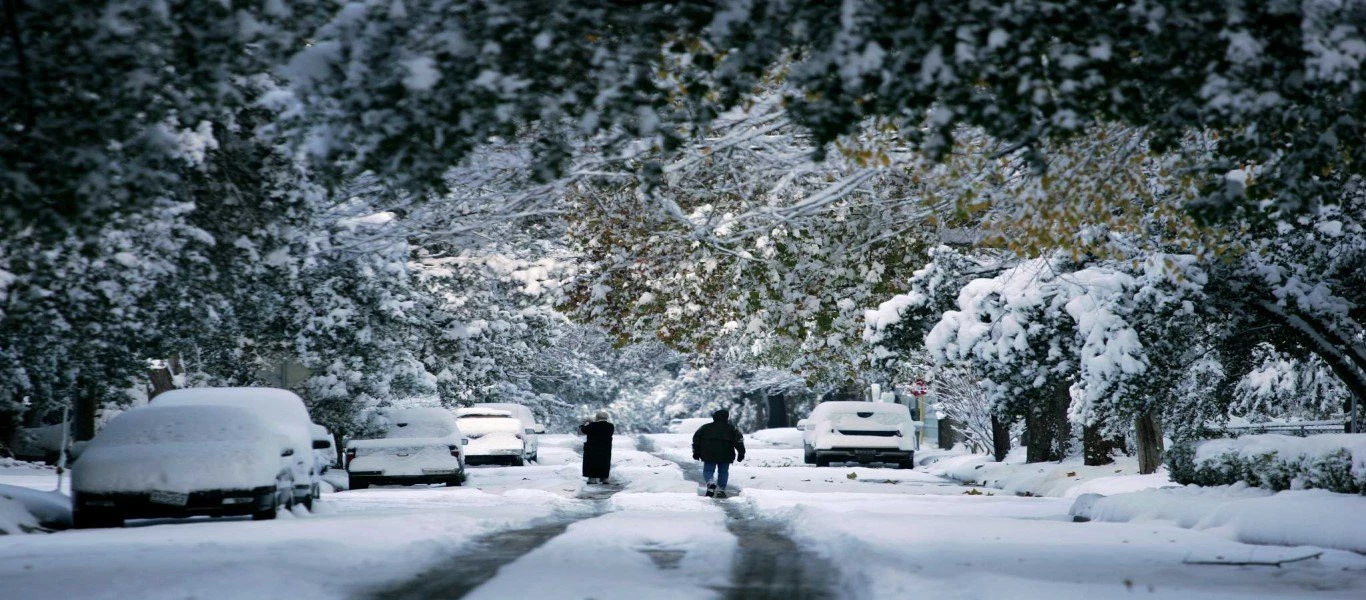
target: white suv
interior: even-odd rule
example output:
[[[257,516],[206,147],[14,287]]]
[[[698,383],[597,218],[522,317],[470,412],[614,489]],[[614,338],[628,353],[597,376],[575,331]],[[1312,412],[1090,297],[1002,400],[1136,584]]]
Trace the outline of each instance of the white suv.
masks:
[[[914,464],[914,452],[917,448],[915,425],[906,406],[892,403],[839,401],[821,403],[815,407],[808,418],[798,422],[798,429],[802,431],[806,463],[827,467],[831,462],[892,463],[901,468],[911,468]]]

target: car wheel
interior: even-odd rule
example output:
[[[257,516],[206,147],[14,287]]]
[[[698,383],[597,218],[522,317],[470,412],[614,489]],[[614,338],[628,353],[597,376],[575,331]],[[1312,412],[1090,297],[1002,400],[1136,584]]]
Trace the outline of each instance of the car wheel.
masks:
[[[815,465],[818,467],[826,467],[830,466],[831,462],[828,458],[823,458],[818,455],[815,459]]]
[[[349,489],[356,490],[361,490],[366,489],[370,486],[369,482],[362,480],[355,480],[350,483]]]
[[[525,466],[525,461],[522,457],[513,458],[510,462],[511,466]]]
[[[529,460],[533,462],[539,462],[538,453],[534,453],[530,456]]]
[[[312,512],[314,505],[314,496],[310,494],[310,495],[304,498],[301,503],[304,507],[304,508],[310,512]]]
[[[277,515],[277,507],[274,507],[258,511],[254,511],[251,515],[252,520],[256,521],[271,520],[275,519]]]

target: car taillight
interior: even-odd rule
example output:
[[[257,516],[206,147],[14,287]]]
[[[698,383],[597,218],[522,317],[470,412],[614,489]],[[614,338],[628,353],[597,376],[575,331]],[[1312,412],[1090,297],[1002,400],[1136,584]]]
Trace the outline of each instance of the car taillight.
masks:
[[[357,453],[355,449],[347,449],[345,457],[346,459],[346,467],[349,467],[349,463],[356,458]]]
[[[448,446],[451,456],[455,458],[459,458],[460,454],[459,446],[453,445]]]

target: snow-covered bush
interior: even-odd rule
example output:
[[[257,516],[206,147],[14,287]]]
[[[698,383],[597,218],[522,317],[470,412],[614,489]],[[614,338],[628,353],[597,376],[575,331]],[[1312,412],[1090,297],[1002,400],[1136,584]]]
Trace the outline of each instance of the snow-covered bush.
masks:
[[[1328,434],[1303,438],[1273,434],[1264,434],[1178,445],[1169,455],[1172,479],[1180,483],[1206,486],[1229,485],[1242,481],[1248,485],[1276,490],[1297,489],[1324,489],[1336,492],[1366,494],[1366,434]]]

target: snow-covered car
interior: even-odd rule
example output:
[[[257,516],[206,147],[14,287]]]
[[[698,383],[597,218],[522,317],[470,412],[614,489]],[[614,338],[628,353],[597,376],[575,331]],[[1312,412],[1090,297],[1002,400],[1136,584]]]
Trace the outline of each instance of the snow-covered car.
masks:
[[[462,432],[470,440],[466,457],[469,464],[505,464],[522,467],[528,454],[523,424],[508,411],[481,407],[460,408],[455,413]]]
[[[293,505],[292,444],[269,423],[242,408],[222,406],[148,406],[124,412],[112,419],[92,440],[72,446],[77,457],[71,475],[73,519],[74,527],[120,527],[127,518],[186,517],[200,515],[249,515],[258,520],[275,518],[277,507]]]
[[[531,461],[538,461],[539,435],[545,433],[544,425],[536,421],[535,415],[528,406],[512,403],[487,403],[479,405],[481,407],[507,411],[520,420],[523,426],[523,434],[526,447],[525,459]]]
[[[312,423],[310,429],[312,434],[313,450],[317,472],[321,474],[326,473],[337,461],[337,454],[335,449],[331,432],[325,427],[316,423]]]
[[[891,463],[901,468],[913,468],[916,447],[915,424],[906,406],[893,403],[849,401],[835,401],[818,404],[807,418],[799,422],[798,429],[802,430],[806,463],[827,466],[832,462]]]
[[[311,510],[315,499],[321,494],[321,473],[318,472],[313,451],[314,447],[310,416],[301,398],[288,390],[261,387],[223,388],[204,387],[172,390],[156,396],[151,405],[160,406],[231,406],[246,409],[277,428],[290,442],[292,451],[291,466],[295,500]]]
[[[350,489],[365,489],[372,485],[398,484],[405,485],[442,483],[448,486],[460,486],[465,477],[465,456],[462,446],[466,441],[454,416],[445,408],[411,408],[390,410],[383,413],[387,423],[385,435],[381,438],[348,440],[346,448],[346,464]]]

